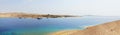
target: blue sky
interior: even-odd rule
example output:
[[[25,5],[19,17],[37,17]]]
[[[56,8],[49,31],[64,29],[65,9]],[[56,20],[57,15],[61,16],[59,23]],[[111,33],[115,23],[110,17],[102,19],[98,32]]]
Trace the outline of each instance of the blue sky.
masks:
[[[119,12],[120,14],[120,4],[119,6],[120,2],[119,3],[120,0],[0,0],[0,12],[22,12],[33,13],[48,14],[63,14],[78,15],[95,15],[110,16],[120,16]]]

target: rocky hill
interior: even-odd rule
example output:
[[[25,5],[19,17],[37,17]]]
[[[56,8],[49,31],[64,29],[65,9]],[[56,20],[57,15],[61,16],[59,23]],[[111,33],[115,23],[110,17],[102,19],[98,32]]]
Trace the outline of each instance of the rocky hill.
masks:
[[[50,34],[51,35],[120,35],[120,20],[117,21],[116,21],[105,23],[103,24],[90,27],[86,28],[88,29],[82,30],[72,30],[62,31],[61,33],[61,31]]]

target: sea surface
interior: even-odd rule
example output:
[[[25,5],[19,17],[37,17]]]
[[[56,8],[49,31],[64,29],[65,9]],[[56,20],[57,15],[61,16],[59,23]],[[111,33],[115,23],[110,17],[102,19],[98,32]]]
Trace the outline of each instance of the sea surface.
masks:
[[[110,16],[112,17],[108,16],[86,16],[82,17],[78,17],[64,18],[44,18],[40,19],[28,18],[20,18],[22,19],[18,18],[0,18],[0,35],[47,35],[51,33],[63,30],[83,30],[87,27],[89,26],[93,26],[105,23],[113,21],[120,20],[120,17],[114,17]]]

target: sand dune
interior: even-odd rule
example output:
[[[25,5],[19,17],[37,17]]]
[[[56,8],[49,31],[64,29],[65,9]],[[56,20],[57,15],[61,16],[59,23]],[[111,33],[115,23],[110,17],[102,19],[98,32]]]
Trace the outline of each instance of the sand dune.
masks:
[[[110,23],[105,23],[103,24],[90,27],[86,28],[88,29],[82,30],[74,30],[62,31],[63,32],[59,31],[61,32],[56,32],[49,35],[120,35],[120,20],[117,21],[109,22]]]

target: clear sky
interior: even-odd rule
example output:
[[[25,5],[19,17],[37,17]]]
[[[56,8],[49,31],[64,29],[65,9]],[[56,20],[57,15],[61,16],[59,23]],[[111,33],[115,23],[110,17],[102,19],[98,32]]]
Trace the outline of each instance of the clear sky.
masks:
[[[97,15],[112,16],[120,16],[120,0],[0,0],[0,12],[20,12],[35,13],[50,14],[66,14],[81,15]]]

